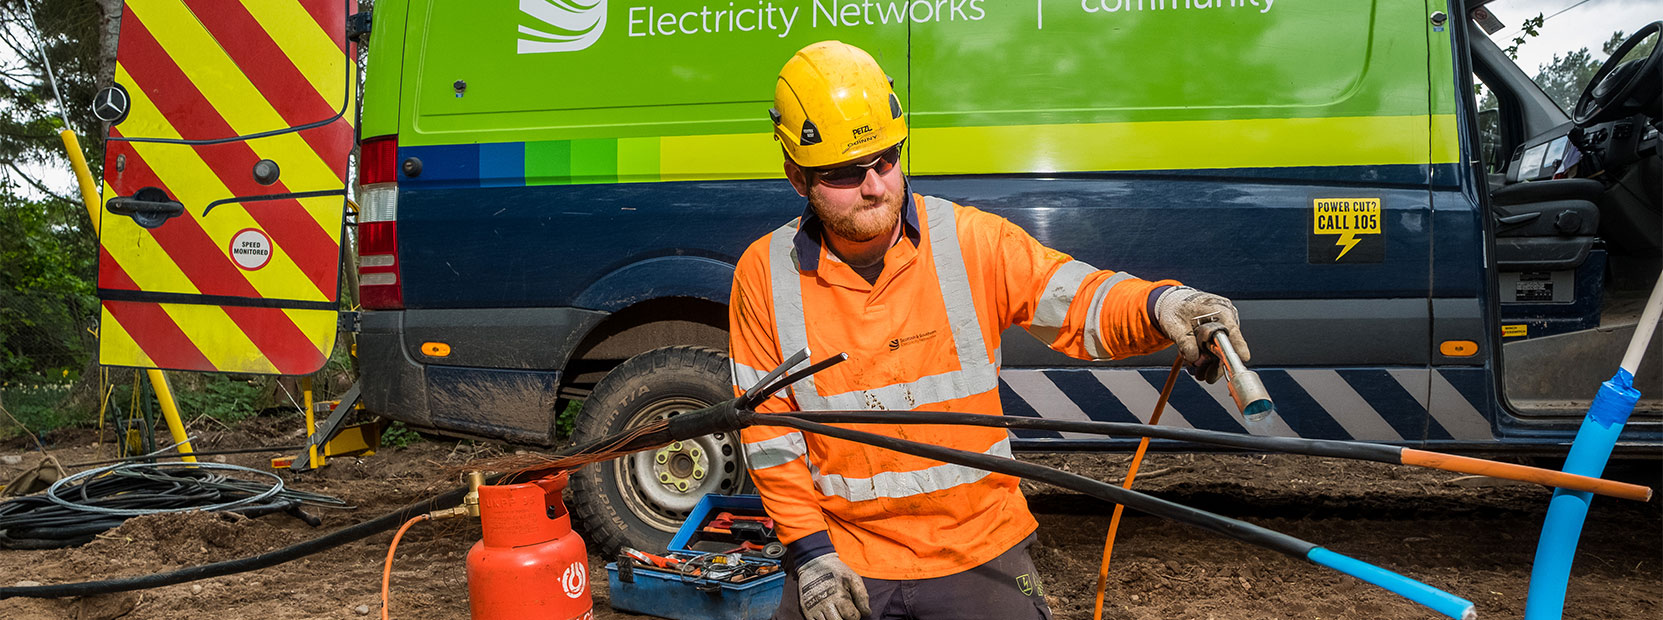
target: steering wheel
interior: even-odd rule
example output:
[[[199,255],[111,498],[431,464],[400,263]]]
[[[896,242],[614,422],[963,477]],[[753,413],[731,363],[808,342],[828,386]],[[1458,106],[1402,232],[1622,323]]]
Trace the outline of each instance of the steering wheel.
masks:
[[[1634,48],[1651,34],[1663,33],[1663,21],[1655,21],[1637,30],[1615,50],[1593,76],[1579,97],[1573,112],[1573,123],[1579,127],[1587,127],[1597,123],[1615,119],[1649,102],[1658,96],[1659,85],[1663,83],[1663,40],[1656,45],[1644,59],[1619,63]]]

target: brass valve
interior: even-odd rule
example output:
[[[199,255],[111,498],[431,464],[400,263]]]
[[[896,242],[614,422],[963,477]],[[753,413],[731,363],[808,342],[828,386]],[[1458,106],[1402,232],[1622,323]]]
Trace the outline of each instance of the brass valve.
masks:
[[[480,471],[471,471],[466,474],[466,480],[470,491],[464,496],[460,505],[451,508],[433,511],[426,514],[429,520],[438,520],[459,517],[478,517],[480,513],[479,487],[484,483],[484,474]]]

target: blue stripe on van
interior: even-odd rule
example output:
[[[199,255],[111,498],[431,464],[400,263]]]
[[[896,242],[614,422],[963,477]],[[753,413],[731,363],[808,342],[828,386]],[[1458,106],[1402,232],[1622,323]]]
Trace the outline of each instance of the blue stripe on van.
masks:
[[[1172,394],[1169,398],[1169,404],[1180,413],[1191,426],[1202,429],[1241,433],[1247,433],[1246,429],[1236,421],[1238,413],[1224,408],[1185,373],[1181,375],[1175,383]],[[1164,387],[1168,370],[1143,369],[1139,373],[1157,391]]]
[[[480,186],[480,145],[475,144],[401,147],[398,151],[399,170],[398,179],[401,189],[475,188]],[[416,158],[421,164],[419,175],[412,177],[407,175],[403,165],[411,158]]]
[[[1014,392],[1005,381],[1001,378],[999,388],[1002,407],[1005,415],[1032,418],[1038,418],[1042,417],[1023,399]],[[1061,439],[1063,435],[1054,431],[1032,430],[1014,431],[1017,437],[1025,439]]]
[[[1140,419],[1136,416],[1088,370],[1060,370],[1046,373],[1059,390],[1080,408],[1090,419],[1098,421],[1139,423]]]
[[[1423,407],[1395,380],[1384,370],[1373,369],[1339,370],[1340,376],[1381,414],[1383,419],[1406,440],[1417,442],[1425,439],[1430,418]]]
[[[1343,439],[1353,439],[1351,435],[1333,419],[1323,406],[1310,397],[1306,392],[1285,370],[1260,370],[1258,374],[1277,407],[1278,414],[1298,436]]]
[[[480,177],[480,187],[516,187],[525,185],[525,143],[488,143],[479,145],[478,173]]]
[[[1441,370],[1440,374],[1463,396],[1474,409],[1481,412],[1491,411],[1490,382],[1489,372],[1482,368],[1470,367],[1468,368],[1449,368]],[[1589,386],[1590,394],[1598,390],[1597,386]]]

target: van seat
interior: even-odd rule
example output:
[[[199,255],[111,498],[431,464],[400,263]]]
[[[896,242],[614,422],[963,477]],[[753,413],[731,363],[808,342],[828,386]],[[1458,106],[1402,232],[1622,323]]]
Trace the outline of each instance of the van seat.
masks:
[[[1492,203],[1497,206],[1516,205],[1561,200],[1579,200],[1593,202],[1605,191],[1604,185],[1597,180],[1581,178],[1567,178],[1517,183],[1501,187],[1492,193]]]

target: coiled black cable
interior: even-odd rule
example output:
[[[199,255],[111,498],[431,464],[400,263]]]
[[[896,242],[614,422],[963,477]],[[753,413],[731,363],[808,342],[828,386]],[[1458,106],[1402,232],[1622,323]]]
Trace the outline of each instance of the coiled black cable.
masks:
[[[214,470],[173,462],[151,466],[127,465],[104,476],[91,476],[58,490],[57,498],[42,494],[0,501],[0,549],[43,549],[76,546],[90,541],[96,534],[117,527],[133,514],[114,513],[160,512],[224,506],[220,511],[254,516],[282,511],[314,524],[318,521],[301,511],[302,504],[339,507],[345,504],[336,498],[278,487],[232,478]],[[271,499],[251,501],[238,507],[225,505],[269,494]],[[161,471],[168,466],[175,471]]]
[[[259,555],[190,567],[166,573],[157,573],[126,578],[49,585],[0,587],[0,600],[16,597],[49,598],[84,596],[146,589],[266,568],[324,551],[393,529],[415,516],[459,505],[468,488],[459,486],[436,496],[409,504],[377,518],[339,529],[319,537]],[[642,450],[680,439],[691,439],[708,434],[738,430],[745,419],[734,407],[734,400],[729,400],[708,408],[672,417],[662,430],[643,435],[631,429],[579,446],[557,451],[556,457],[574,456],[604,451]],[[497,483],[504,475],[499,474],[486,477],[486,484]]]

